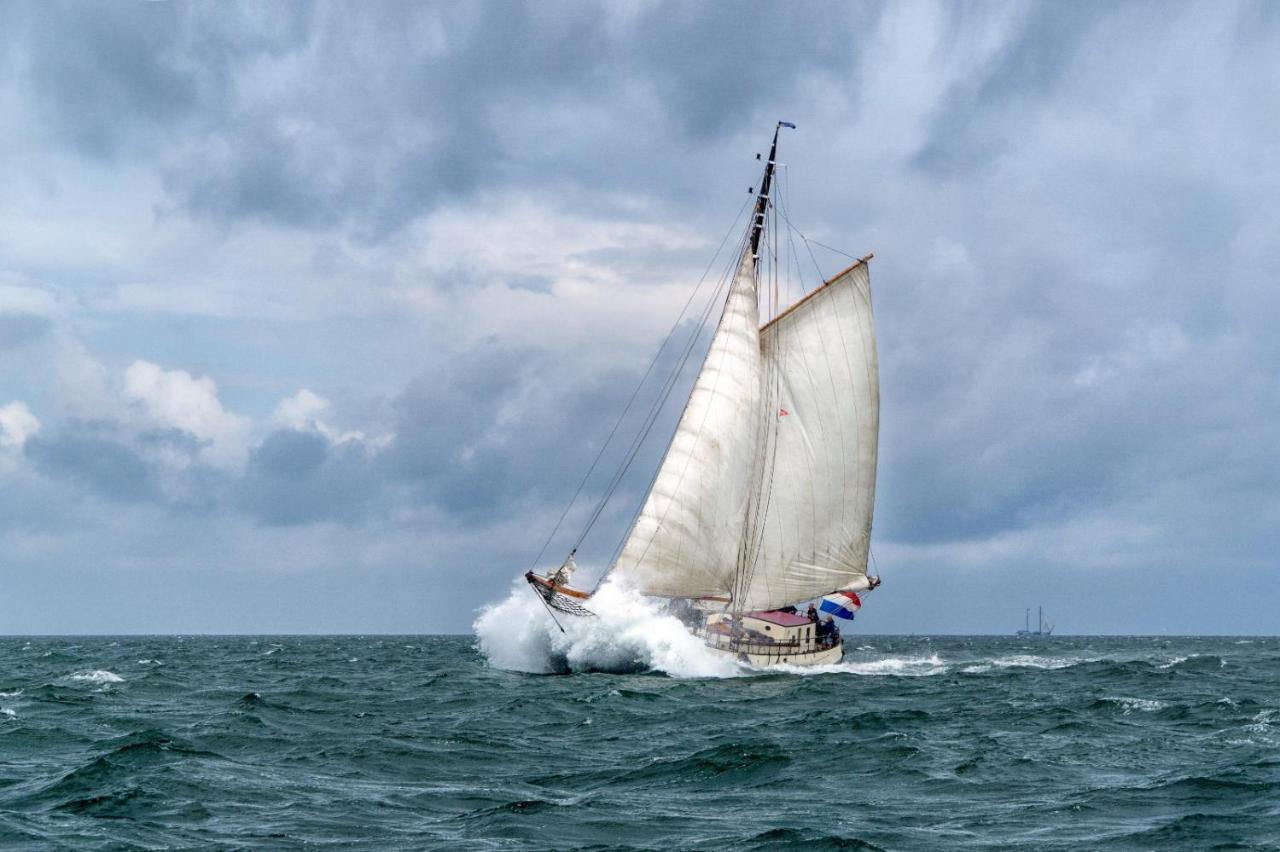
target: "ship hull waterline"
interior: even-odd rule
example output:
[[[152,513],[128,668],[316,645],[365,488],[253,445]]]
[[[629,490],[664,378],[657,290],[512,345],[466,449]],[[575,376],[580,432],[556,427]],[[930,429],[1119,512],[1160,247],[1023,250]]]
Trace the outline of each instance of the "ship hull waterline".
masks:
[[[840,642],[830,647],[801,652],[789,652],[772,649],[763,652],[741,649],[736,651],[728,648],[722,648],[707,642],[707,647],[715,656],[731,659],[736,662],[756,668],[768,668],[780,666],[802,667],[839,664],[843,657],[843,647]]]

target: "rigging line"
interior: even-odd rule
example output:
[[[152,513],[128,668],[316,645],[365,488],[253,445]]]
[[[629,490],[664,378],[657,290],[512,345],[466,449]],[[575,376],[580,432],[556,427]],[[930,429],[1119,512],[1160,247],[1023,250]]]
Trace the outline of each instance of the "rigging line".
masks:
[[[814,244],[853,260],[860,259],[852,255],[813,239],[808,238],[801,234],[801,238],[808,244]]]
[[[638,452],[684,369],[692,350],[701,336],[715,307],[720,301],[720,296],[733,265],[732,261],[728,268],[720,275],[716,288],[703,307],[693,332],[684,346],[684,350],[665,380],[657,397],[646,414],[643,427],[633,440],[624,457],[624,462],[616,472],[574,547],[579,546],[603,511]],[[721,244],[722,249],[727,236]]]
[[[786,220],[788,243],[790,250],[791,262],[794,266],[796,278],[801,298],[808,294],[808,290],[804,283],[804,274],[801,268],[801,256],[795,244],[795,236],[799,233],[786,217],[784,211],[784,220]],[[819,268],[817,272],[820,281],[823,277]],[[810,257],[813,253],[809,249]],[[790,274],[790,265],[787,270]]]
[[[732,224],[728,229],[677,318],[650,362],[627,403],[565,508],[531,565],[530,570],[536,567],[596,468],[638,396],[640,391],[681,322],[714,265],[730,236],[736,229],[743,212],[752,201],[749,197],[739,210]]]
[[[690,338],[681,357],[669,376],[658,398],[652,407],[642,430],[633,441],[623,464],[614,476],[574,547],[579,546],[601,515],[604,509],[637,456],[640,449],[658,417],[675,384],[680,376],[713,308],[719,301],[719,294],[725,285],[727,273],[721,279],[715,292],[705,307],[697,328]]]
[[[632,442],[624,456],[624,462],[612,477],[606,490],[589,520],[578,542],[580,544],[600,516],[609,500],[613,496],[651,429],[687,362],[694,341],[701,336],[705,326],[704,320],[691,337],[691,344],[687,345],[672,373],[664,383],[657,399],[644,420],[642,428]],[[724,286],[717,286],[714,296],[718,296]],[[719,300],[713,297],[712,303]]]
[[[769,503],[771,499],[773,475],[772,465],[776,462],[778,435],[776,409],[780,395],[781,372],[776,358],[765,360],[765,370],[761,377],[762,397],[758,415],[762,415],[755,456],[758,460],[758,475],[753,475],[754,481],[744,516],[734,573],[733,598],[736,603],[746,599],[760,560],[766,529]],[[777,305],[777,286],[779,255],[776,206],[770,202],[769,206],[772,212],[771,244],[767,239],[765,245],[771,256],[766,267],[767,290]]]
[[[781,213],[789,228],[798,235],[804,244],[820,281],[825,281],[825,277],[811,248],[811,244],[816,245],[854,260],[860,259],[820,242],[809,238],[792,223],[785,209]]]
[[[803,232],[792,223],[788,215],[783,210],[783,215],[789,227],[793,228],[796,232],[806,244],[812,243],[833,252],[854,260],[860,259],[839,249],[827,245],[815,239],[808,238]]]
[[[804,244],[819,281],[823,281],[825,277],[820,266],[817,261],[806,237],[790,220],[787,211],[783,209],[782,213],[788,225],[789,232],[793,232],[800,237]],[[806,376],[811,383],[816,383],[816,379],[808,358],[802,354],[802,363]],[[813,534],[816,541],[818,520],[816,512],[811,519],[813,526]],[[825,360],[821,363],[826,369],[829,381],[831,378],[831,364]],[[844,445],[844,429],[836,430],[843,448]],[[827,431],[825,423],[820,418],[819,426],[825,438]],[[811,502],[816,508],[817,502],[816,494],[811,492]],[[841,482],[842,493],[847,489],[847,484],[842,475]],[[823,349],[826,350],[825,337],[820,332],[820,337],[823,341]],[[797,256],[797,265],[801,262]],[[828,518],[829,522],[834,518]],[[840,332],[842,338],[844,333]]]
[[[771,502],[780,437],[778,416],[776,411],[781,402],[782,353],[775,337],[774,356],[768,363],[764,384],[768,388],[765,392],[766,398],[764,432],[762,437],[761,456],[767,456],[767,460],[762,459],[760,481],[757,485],[752,516],[748,521],[749,532],[744,527],[744,536],[750,535],[746,545],[748,561],[742,567],[740,579],[742,598],[747,596],[759,566],[767,530],[768,513]],[[775,291],[779,255],[778,242],[777,211],[774,207],[773,252]]]
[[[799,236],[804,243],[818,278],[820,282],[826,279],[820,267],[805,235],[793,224],[785,207],[785,199],[783,199],[784,203],[784,208],[781,212],[788,227],[789,234],[793,233]],[[801,289],[807,294],[807,290],[801,282]],[[799,269],[798,251],[797,253],[797,269]],[[845,254],[837,250],[831,249],[839,254]],[[851,254],[846,256],[852,258]],[[802,274],[799,278],[803,279]]]
[[[704,314],[672,373],[664,383],[655,402],[646,416],[641,429],[633,440],[624,456],[624,461],[611,479],[603,495],[597,503],[582,532],[574,545],[575,550],[579,546],[592,529],[628,471],[666,402],[679,376],[683,371],[694,342],[701,336],[705,326],[706,313]],[[715,304],[723,287],[723,283],[717,287],[709,304]]]
[[[793,302],[807,294],[803,279],[803,274],[798,261],[798,253],[795,246],[794,231],[785,213],[789,208],[790,188],[789,167],[784,167],[779,200],[780,208],[783,212],[783,218],[787,225],[787,246],[789,250],[789,260],[786,268],[787,280],[786,294],[789,302]],[[793,266],[795,270],[795,277],[791,278]],[[793,293],[796,289],[800,290],[798,296]]]
[[[692,398],[692,393],[686,401],[684,408],[672,429],[667,444],[667,448],[645,491],[646,498],[636,509],[627,533],[618,544],[612,556],[610,572],[616,564],[632,533],[637,525],[647,503],[647,497],[651,492],[664,468],[675,437],[679,432],[680,427],[689,408]],[[737,270],[741,260],[750,246],[750,231],[739,240],[739,247],[736,253],[734,262],[726,269],[720,287],[727,285],[731,290],[737,281]],[[637,561],[643,561],[654,541],[652,536],[646,544]],[[707,319],[712,306],[719,303],[719,299],[717,298],[709,302],[707,308]],[[666,512],[670,510],[671,504],[669,504],[658,522],[659,528],[666,518]],[[686,466],[680,473],[679,482],[683,482],[683,478],[687,469],[688,460],[686,460]],[[695,433],[695,441],[701,436],[702,430],[701,423]],[[717,333],[724,318],[723,309],[716,327]],[[689,346],[691,350],[696,338],[691,338]],[[704,358],[704,370],[706,361],[710,356],[709,352]],[[597,588],[603,580],[603,575],[597,583]],[[685,352],[685,359],[689,356],[689,351]],[[714,343],[714,334],[711,342]],[[669,388],[667,394],[671,393]],[[728,296],[726,295],[726,305]],[[696,379],[694,388],[696,389]]]

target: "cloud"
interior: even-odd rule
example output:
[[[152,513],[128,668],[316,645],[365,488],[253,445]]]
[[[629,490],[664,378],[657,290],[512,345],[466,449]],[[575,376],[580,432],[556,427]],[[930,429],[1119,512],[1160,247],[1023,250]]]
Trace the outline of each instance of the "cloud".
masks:
[[[53,330],[56,319],[68,310],[67,300],[48,288],[24,282],[17,276],[0,276],[0,350],[13,349],[43,338]],[[5,284],[5,277],[11,282]]]
[[[331,401],[304,388],[296,394],[281,401],[277,406],[272,416],[272,421],[297,433],[315,432],[321,435],[331,443],[342,443],[350,441],[365,441],[365,435],[359,431],[339,431],[320,418],[328,417],[332,406]],[[380,446],[390,440],[390,435],[379,440]]]
[[[75,422],[65,426],[54,435],[36,438],[27,443],[26,452],[40,470],[56,477],[61,477],[80,484],[101,496],[113,500],[132,502],[154,500],[158,495],[158,489],[153,472],[147,462],[110,423]]]
[[[246,440],[249,424],[244,418],[225,411],[219,401],[216,383],[209,377],[194,378],[184,370],[165,370],[153,363],[137,359],[124,372],[122,378],[122,396],[128,402],[138,407],[146,418],[160,426],[170,427],[185,431],[206,445],[201,454],[215,464],[233,465],[242,461],[247,451]]]
[[[871,249],[884,397],[875,544],[886,576],[965,577],[944,595],[922,580],[904,613],[943,628],[988,605],[993,584],[1028,594],[1064,575],[1125,574],[1133,592],[1212,563],[1256,589],[1276,543],[1280,340],[1274,333],[1280,181],[1271,142],[1280,19],[1263,7],[1045,6],[658,3],[544,8],[503,3],[290,7],[142,4],[112,15],[59,4],[6,7],[0,97],[0,371],[6,415],[0,545],[38,570],[93,561],[187,571],[182,589],[216,587],[221,570],[319,572],[339,599],[369,586],[360,572],[446,577],[463,609],[541,545],[759,172],[755,160],[777,118],[800,125],[784,137],[778,199],[806,235],[857,254]],[[678,405],[673,403],[592,544],[606,557],[641,495]],[[1229,607],[1209,590],[1203,624],[1236,629]],[[442,603],[422,625],[464,627],[468,619]],[[608,477],[600,474],[565,525],[576,528]],[[825,273],[844,261],[813,245]],[[243,611],[230,589],[223,612]]]
[[[0,407],[0,448],[16,448],[21,449],[28,440],[39,432],[41,426],[40,422],[31,412],[23,401],[15,401]]]
[[[239,508],[269,526],[285,526],[330,521],[351,525],[365,518],[383,487],[368,450],[358,441],[348,440],[335,445],[318,432],[281,429],[272,432],[251,454],[245,474],[238,484],[236,501]]]

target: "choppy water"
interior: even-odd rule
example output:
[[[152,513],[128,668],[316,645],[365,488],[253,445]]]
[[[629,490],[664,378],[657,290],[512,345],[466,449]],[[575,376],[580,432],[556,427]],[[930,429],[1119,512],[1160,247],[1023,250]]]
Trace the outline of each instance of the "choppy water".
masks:
[[[848,638],[848,663],[820,674],[762,673],[730,677],[674,677],[661,673],[538,675],[499,670],[489,665],[471,637],[0,638],[0,842],[16,848],[296,847],[308,844],[354,848],[929,849],[1145,849],[1280,848],[1280,640],[1224,638]]]

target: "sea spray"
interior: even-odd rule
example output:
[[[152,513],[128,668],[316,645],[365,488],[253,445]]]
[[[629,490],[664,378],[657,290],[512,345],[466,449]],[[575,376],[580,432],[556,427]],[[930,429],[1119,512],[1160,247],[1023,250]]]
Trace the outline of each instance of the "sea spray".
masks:
[[[523,580],[517,580],[506,599],[483,609],[474,624],[479,647],[491,666],[502,669],[538,673],[575,672],[604,672],[623,673],[656,670],[677,678],[730,677],[742,673],[742,668],[730,659],[714,654],[675,617],[662,612],[659,605],[607,581],[592,597],[588,605],[597,617],[557,616],[563,632]]]

